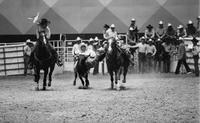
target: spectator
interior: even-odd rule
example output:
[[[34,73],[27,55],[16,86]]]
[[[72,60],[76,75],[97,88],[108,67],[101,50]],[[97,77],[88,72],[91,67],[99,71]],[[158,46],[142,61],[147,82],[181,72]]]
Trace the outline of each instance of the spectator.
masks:
[[[159,24],[159,26],[156,30],[156,35],[157,39],[163,40],[162,39],[164,38],[166,31],[163,24],[163,21],[160,21]]]
[[[186,30],[187,32],[187,36],[190,37],[194,37],[195,36],[197,31],[194,25],[192,24],[194,23],[190,20],[189,19]]]
[[[157,72],[161,72],[161,64],[163,59],[164,49],[163,44],[162,46],[162,41],[160,39],[156,39],[158,40],[155,42],[156,51],[157,51],[155,55],[154,70]],[[158,70],[157,68],[158,65]]]
[[[131,23],[129,27],[128,36],[128,40],[131,40],[135,42],[138,42],[138,31],[139,31],[137,26],[136,25],[136,21],[133,17],[131,20]]]
[[[170,54],[171,46],[169,42],[165,42],[161,45],[164,47],[163,58],[163,70],[165,73],[169,73],[170,71]]]
[[[178,58],[178,63],[176,69],[175,74],[179,74],[181,65],[183,64],[185,67],[188,74],[191,73],[191,70],[186,62],[186,51],[184,42],[182,38],[179,39],[180,43],[177,54]]]
[[[200,16],[198,16],[197,19],[197,37],[200,37]]]
[[[153,44],[153,40],[151,39],[149,39],[148,42],[146,49],[146,53],[147,63],[147,68],[148,72],[152,72],[153,68],[153,59],[157,51],[156,52],[156,48]]]
[[[80,52],[79,46],[81,42],[81,38],[79,37],[77,37],[77,38],[74,45],[73,46],[72,50],[72,54],[74,58],[74,66],[76,66],[77,56]]]
[[[144,33],[146,40],[152,39],[152,41],[155,37],[155,33],[154,29],[152,25],[150,25],[146,26],[147,29],[145,31],[145,35]]]
[[[24,75],[27,75],[27,72],[29,67],[30,57],[33,45],[33,44],[30,40],[29,38],[26,42],[26,44],[24,48]]]
[[[198,42],[199,41],[195,38],[194,37],[192,41],[193,43],[193,47],[192,51],[194,62],[194,68],[195,76],[197,76],[198,78],[199,74],[199,70],[198,63],[200,50],[197,44]]]
[[[168,23],[168,27],[166,31],[166,35],[165,42],[169,42],[169,44],[173,44],[173,46],[176,42],[176,32],[173,27],[171,23]]]
[[[178,26],[177,35],[178,39],[179,37],[184,38],[188,35],[187,34],[186,29],[182,26],[184,25],[180,25]]]
[[[145,37],[142,37],[140,40],[142,41],[134,46],[130,46],[130,48],[138,48],[138,55],[139,69],[139,73],[144,73],[145,71],[146,55],[145,57],[146,51],[147,46],[145,42]]]
[[[99,41],[98,37],[95,37],[93,45],[94,49],[95,54],[96,53],[98,48],[99,48]],[[95,75],[99,73],[99,62],[97,62],[94,67],[93,75]]]

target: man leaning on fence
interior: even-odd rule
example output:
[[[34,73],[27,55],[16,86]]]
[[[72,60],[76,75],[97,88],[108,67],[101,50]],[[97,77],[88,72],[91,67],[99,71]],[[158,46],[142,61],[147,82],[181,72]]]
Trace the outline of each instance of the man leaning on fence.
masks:
[[[30,57],[33,45],[33,44],[30,40],[29,38],[26,42],[26,44],[24,48],[24,75],[27,75],[27,73],[29,66]]]

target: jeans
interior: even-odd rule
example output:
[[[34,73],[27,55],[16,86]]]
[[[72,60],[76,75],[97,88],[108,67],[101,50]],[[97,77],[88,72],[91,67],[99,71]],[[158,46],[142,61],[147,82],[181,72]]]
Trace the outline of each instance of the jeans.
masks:
[[[178,62],[175,73],[178,74],[179,74],[181,65],[183,64],[185,67],[187,72],[190,72],[191,70],[186,62],[186,58],[181,58],[183,59],[179,59]]]
[[[199,55],[195,55],[193,56],[194,62],[194,71],[196,76],[199,76],[199,66],[198,65]]]

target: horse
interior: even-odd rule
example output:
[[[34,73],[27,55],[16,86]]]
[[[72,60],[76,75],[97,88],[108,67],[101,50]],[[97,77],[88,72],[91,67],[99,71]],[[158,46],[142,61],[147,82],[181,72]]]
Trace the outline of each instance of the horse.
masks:
[[[84,56],[86,55],[81,55],[81,54],[77,56],[77,60],[75,64],[74,72],[75,76],[74,81],[74,85],[76,85],[76,80],[79,75],[79,77],[82,83],[83,89],[87,89],[89,86],[88,74],[90,69],[90,68],[87,63],[87,59],[89,56],[90,55]],[[85,78],[85,82],[84,80]]]
[[[128,70],[129,65],[130,63],[129,59],[127,55],[123,49],[122,49],[118,46],[117,42],[114,38],[109,40],[108,39],[108,44],[106,50],[106,61],[108,72],[110,76],[111,84],[111,89],[115,88],[114,87],[114,81],[117,86],[117,90],[118,90],[120,86],[118,82],[119,79],[120,81],[120,76],[122,73],[123,71],[123,78],[122,83],[126,83],[126,77]],[[115,80],[113,76],[115,75]]]
[[[36,45],[34,51],[33,53],[32,51],[33,57],[33,61],[32,61],[34,66],[35,76],[34,80],[37,84],[35,89],[38,90],[39,90],[40,71],[41,69],[44,70],[43,85],[43,90],[46,90],[47,83],[46,85],[47,78],[47,74],[49,78],[48,87],[52,86],[51,85],[52,79],[52,74],[54,70],[56,62],[57,62],[56,58],[53,55],[53,51],[51,50],[46,38],[44,34],[38,38],[40,39],[38,41],[37,39]],[[49,70],[50,68],[50,72]]]

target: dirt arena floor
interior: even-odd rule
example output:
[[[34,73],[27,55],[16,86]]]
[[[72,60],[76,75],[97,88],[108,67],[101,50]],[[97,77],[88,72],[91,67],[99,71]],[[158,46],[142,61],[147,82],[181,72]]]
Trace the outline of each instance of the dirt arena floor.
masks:
[[[197,78],[192,75],[157,74],[129,74],[127,77],[127,89],[119,91],[109,89],[110,86],[109,75],[95,75],[97,76],[90,75],[91,88],[86,90],[77,88],[81,84],[79,80],[77,82],[77,86],[73,86],[73,73],[63,73],[65,74],[55,75],[52,84],[52,88],[50,88],[46,91],[37,91],[33,90],[34,84],[32,76],[16,76],[0,78],[0,123],[69,123],[97,123],[95,122],[104,123],[199,123],[199,110],[200,102],[199,104],[200,78]]]

